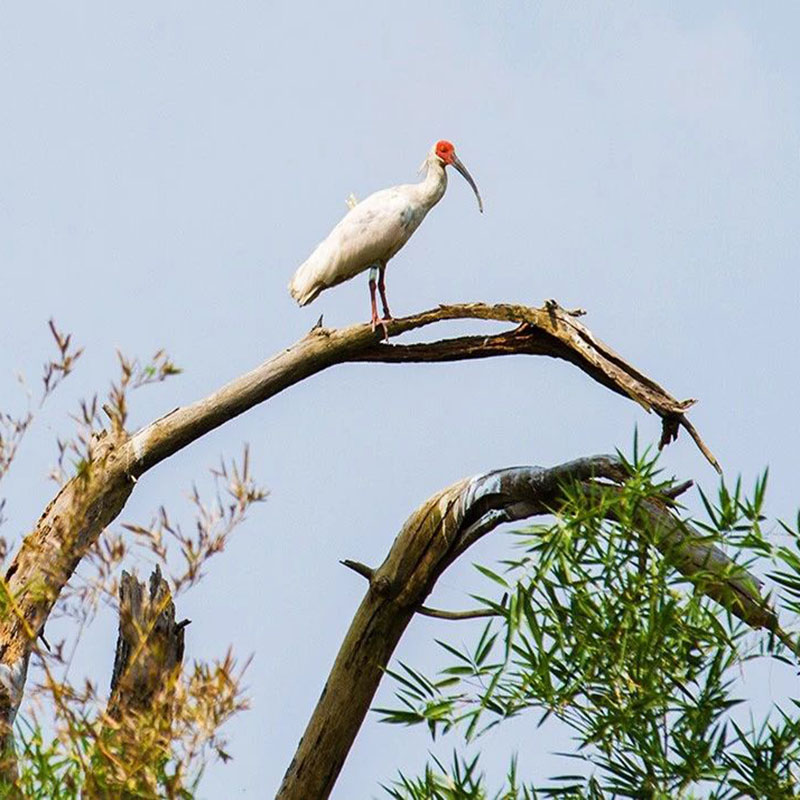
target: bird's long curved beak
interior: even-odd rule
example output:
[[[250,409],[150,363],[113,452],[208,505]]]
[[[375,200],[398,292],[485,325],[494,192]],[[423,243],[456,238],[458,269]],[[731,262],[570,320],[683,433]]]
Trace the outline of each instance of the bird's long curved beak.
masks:
[[[452,164],[470,185],[474,192],[478,202],[480,212],[483,213],[483,203],[476,184],[472,177],[467,169],[455,154],[453,152],[452,159]]]

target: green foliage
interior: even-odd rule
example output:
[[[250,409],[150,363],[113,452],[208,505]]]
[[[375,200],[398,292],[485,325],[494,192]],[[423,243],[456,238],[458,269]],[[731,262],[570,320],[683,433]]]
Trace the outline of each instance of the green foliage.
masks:
[[[72,574],[76,564],[50,564],[13,591],[5,578],[0,578],[0,613],[15,618],[32,642],[31,666],[25,693],[35,701],[18,716],[13,738],[0,753],[0,800],[28,798],[91,800],[99,797],[192,799],[209,758],[229,759],[220,730],[227,720],[247,707],[241,688],[242,673],[231,652],[214,662],[195,662],[193,667],[171,672],[160,671],[162,642],[154,619],[132,636],[133,622],[125,620],[137,672],[130,684],[121,678],[111,698],[101,694],[89,679],[69,680],[72,655],[100,603],[119,596],[119,570],[131,547],[120,532],[109,530],[87,550],[60,532],[59,550],[67,561],[79,555],[83,567],[65,587],[59,583],[61,573]],[[201,579],[209,559],[221,552],[251,506],[267,497],[250,475],[247,447],[242,459],[212,471],[215,489],[211,502],[194,487],[191,498],[196,516],[190,530],[172,521],[163,506],[151,526],[125,525],[133,540],[161,565],[181,564],[171,572],[170,602]],[[76,436],[58,443],[58,463],[51,475],[60,485],[75,477],[78,488],[89,486],[97,477],[96,465],[116,435],[124,439],[130,392],[181,372],[161,349],[145,364],[119,355],[120,373],[103,404],[96,395],[79,403]],[[52,599],[59,595],[55,613],[77,621],[75,636],[48,644],[39,630],[40,642],[20,604]],[[43,404],[73,369],[82,352],[50,322],[58,354],[45,364],[39,405]],[[31,394],[27,411],[14,416],[0,411],[0,481],[5,476],[34,417]],[[78,490],[72,515],[61,519],[62,531],[76,530],[88,511]],[[141,681],[145,666],[159,677],[157,681]],[[0,562],[6,555],[5,542],[0,538]],[[36,709],[45,709],[41,725]],[[0,497],[0,525],[5,502]],[[180,560],[168,555],[176,549]]]
[[[241,674],[230,654],[214,665],[199,663],[169,684],[144,710],[127,709],[121,718],[92,712],[98,701],[93,691],[80,695],[66,684],[52,685],[49,693],[57,710],[58,734],[47,741],[40,726],[24,718],[18,721],[15,739],[15,767],[18,777],[14,786],[0,786],[0,800],[37,799],[71,800],[113,797],[178,800],[193,800],[210,752],[222,760],[229,759],[217,730],[231,717],[246,707],[239,688]]]
[[[516,758],[512,759],[506,779],[506,786],[494,794],[489,794],[484,787],[485,779],[483,774],[478,772],[478,756],[468,760],[454,753],[451,767],[447,768],[442,762],[434,758],[436,769],[427,766],[422,778],[409,778],[401,774],[393,786],[384,787],[389,796],[397,800],[491,800],[533,800],[538,796],[532,787],[519,786],[517,779],[517,769]]]
[[[564,486],[566,501],[551,522],[513,533],[515,554],[493,570],[479,565],[478,571],[503,593],[500,599],[476,598],[496,615],[468,648],[438,642],[449,661],[438,679],[430,679],[406,665],[391,673],[398,681],[399,708],[380,709],[386,722],[427,725],[434,736],[458,729],[468,742],[511,717],[532,712],[540,725],[553,715],[571,729],[576,749],[569,755],[585,765],[578,774],[554,777],[546,787],[520,789],[512,782],[498,795],[489,794],[474,761],[455,760],[448,770],[439,762],[414,779],[403,776],[387,792],[397,800],[549,797],[598,798],[783,797],[797,797],[794,774],[800,772],[800,717],[798,707],[751,710],[750,723],[743,726],[734,687],[744,661],[764,656],[796,664],[796,657],[773,634],[752,631],[702,591],[704,580],[679,574],[659,532],[640,525],[642,503],[670,504],[671,481],[660,481],[655,459],[634,454],[626,486],[588,492],[585,485]],[[762,530],[766,472],[747,499],[738,481],[732,490],[723,483],[714,502],[701,494],[708,519],[691,523],[738,564],[766,573],[781,589],[782,609],[795,613],[800,610],[800,532],[782,524],[789,546],[771,543]]]
[[[139,752],[121,748],[117,742],[86,720],[80,721],[76,718],[68,736],[45,741],[41,728],[23,719],[17,727],[16,738],[18,778],[14,786],[0,786],[0,798],[7,800],[22,798],[29,800],[85,800],[90,797],[171,798],[178,800],[192,800],[199,776],[186,789],[181,778],[182,766],[180,760],[165,755],[153,758],[150,765],[142,764],[135,770],[133,764],[141,761]],[[119,782],[119,763],[125,763],[131,774],[127,780]],[[158,727],[149,720],[140,733],[145,737]]]
[[[45,744],[41,731],[24,721],[18,726],[17,736],[19,781],[19,789],[23,797],[35,800],[79,800],[82,782],[79,759],[66,754],[57,739]],[[14,797],[8,790],[4,796],[0,791],[0,796]]]

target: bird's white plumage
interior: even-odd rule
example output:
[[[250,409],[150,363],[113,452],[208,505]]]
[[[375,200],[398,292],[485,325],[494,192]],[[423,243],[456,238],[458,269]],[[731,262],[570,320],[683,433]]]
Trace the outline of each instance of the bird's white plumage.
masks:
[[[289,285],[290,292],[300,305],[306,305],[315,299],[321,291],[351,278],[375,264],[384,264],[400,250],[422,221],[429,210],[444,194],[447,182],[443,161],[432,151],[426,160],[427,168],[426,176],[420,183],[402,185],[376,192],[350,210],[298,269]]]

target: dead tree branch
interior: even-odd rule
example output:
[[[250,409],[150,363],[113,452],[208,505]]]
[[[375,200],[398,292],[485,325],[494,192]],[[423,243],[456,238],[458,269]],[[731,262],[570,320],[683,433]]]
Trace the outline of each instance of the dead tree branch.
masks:
[[[346,564],[369,580],[369,586],[346,635],[319,700],[277,794],[279,800],[327,799],[365,716],[396,645],[444,570],[470,546],[501,524],[553,512],[564,502],[563,484],[578,481],[588,494],[620,488],[626,477],[622,464],[613,456],[598,456],[570,462],[553,468],[521,467],[500,470],[460,481],[432,496],[408,518],[382,565],[373,571],[353,561]],[[641,503],[634,526],[651,534],[666,557],[702,591],[752,627],[768,629],[782,635],[776,615],[760,592],[760,582],[743,568],[735,564],[705,536],[675,515],[667,504],[652,500]]]
[[[598,340],[570,313],[551,301],[539,310],[518,305],[473,304],[444,306],[387,323],[389,338],[445,320],[479,319],[514,323],[513,329],[489,336],[462,337],[412,345],[384,344],[367,323],[333,330],[315,326],[304,338],[200,401],[174,410],[129,436],[119,423],[96,436],[88,462],[77,476],[68,481],[46,509],[9,564],[2,586],[9,611],[0,622],[0,733],[9,731],[21,698],[26,667],[36,635],[40,631],[60,593],[76,567],[103,531],[120,513],[140,476],[201,436],[296,383],[336,364],[361,361],[408,362],[462,360],[514,354],[544,355],[570,361],[599,383],[657,413],[663,421],[662,444],[666,444],[684,426],[713,465],[720,468],[684,414],[693,401],[678,401]]]
[[[126,712],[148,709],[152,706],[155,697],[166,689],[181,667],[184,650],[184,631],[189,620],[175,621],[175,608],[167,582],[161,576],[160,569],[157,565],[149,579],[149,591],[135,576],[123,571],[119,589],[120,602],[118,635],[108,711],[110,717],[118,719]]]
[[[499,616],[500,612],[489,609],[479,609],[456,611],[452,611],[432,608],[420,605],[416,610],[418,614],[434,618],[450,620],[465,620],[495,616]],[[346,559],[340,562],[340,563],[370,581],[374,573],[373,569],[359,562]]]

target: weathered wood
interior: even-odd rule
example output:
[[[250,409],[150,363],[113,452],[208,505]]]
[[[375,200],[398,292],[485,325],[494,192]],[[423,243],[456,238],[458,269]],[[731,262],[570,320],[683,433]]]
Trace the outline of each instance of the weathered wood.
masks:
[[[161,575],[160,569],[157,565],[149,579],[149,589],[133,575],[123,571],[119,589],[119,627],[108,712],[112,718],[119,719],[124,712],[149,709],[158,694],[167,690],[181,668],[184,650],[184,631],[189,620],[175,621],[175,608],[168,585]]]
[[[32,533],[27,536],[6,571],[2,585],[9,611],[0,619],[0,671],[25,675],[20,665],[25,665],[55,601],[76,567],[103,530],[121,511],[134,486],[133,479],[118,456],[128,439],[103,432],[95,437],[91,451],[91,463],[65,485],[45,510]],[[0,688],[0,709],[6,711],[1,723],[9,730],[22,696],[21,689],[14,697],[8,694],[4,683]]]
[[[491,336],[448,339],[423,345],[393,345],[380,342],[382,332],[374,332],[367,323],[333,331],[317,326],[298,342],[200,401],[173,411],[129,436],[119,425],[97,435],[90,458],[78,476],[67,482],[23,542],[6,571],[4,584],[9,610],[0,621],[0,673],[22,677],[34,643],[60,593],[76,567],[106,527],[119,515],[139,476],[201,436],[292,385],[335,364],[358,361],[435,361],[480,358],[503,354],[539,354],[568,360],[605,386],[633,399],[662,418],[665,433],[674,434],[680,426],[688,429],[713,464],[719,467],[683,414],[693,401],[679,402],[593,337],[570,313],[551,301],[542,310],[523,306],[473,304],[444,306],[387,323],[389,338],[444,320],[477,319],[514,323],[516,328]],[[0,733],[9,732],[22,692],[9,692],[4,681],[0,686]]]
[[[599,383],[657,413],[673,439],[679,427],[687,428],[715,469],[720,465],[697,436],[684,414],[695,400],[678,401],[657,384],[624,360],[577,321],[576,316],[551,301],[540,309],[508,304],[489,305],[480,304],[447,305],[387,323],[388,336],[392,337],[444,320],[476,319],[515,323],[517,328],[490,336],[447,339],[425,344],[393,345],[381,342],[380,335],[365,324],[332,330],[317,326],[302,340],[203,400],[172,412],[133,435],[130,450],[132,474],[138,475],[205,433],[309,376],[337,363],[375,361],[386,363],[454,361],[515,354],[544,355],[570,361]]]
[[[513,467],[462,480],[432,496],[408,518],[382,565],[374,570],[358,562],[348,561],[346,565],[366,578],[370,584],[341,646],[318,703],[310,719],[276,797],[280,800],[325,800],[331,792],[395,648],[414,614],[418,613],[442,572],[471,545],[501,524],[551,512],[564,502],[563,484],[579,480],[587,493],[609,490],[608,481],[620,483],[626,478],[622,463],[613,456],[595,456],[547,469],[536,467]],[[634,525],[655,535],[657,545],[679,571],[697,580],[698,588],[754,628],[765,627],[782,635],[775,613],[760,593],[759,580],[733,562],[705,536],[673,514],[669,507],[654,501],[641,502]]]

